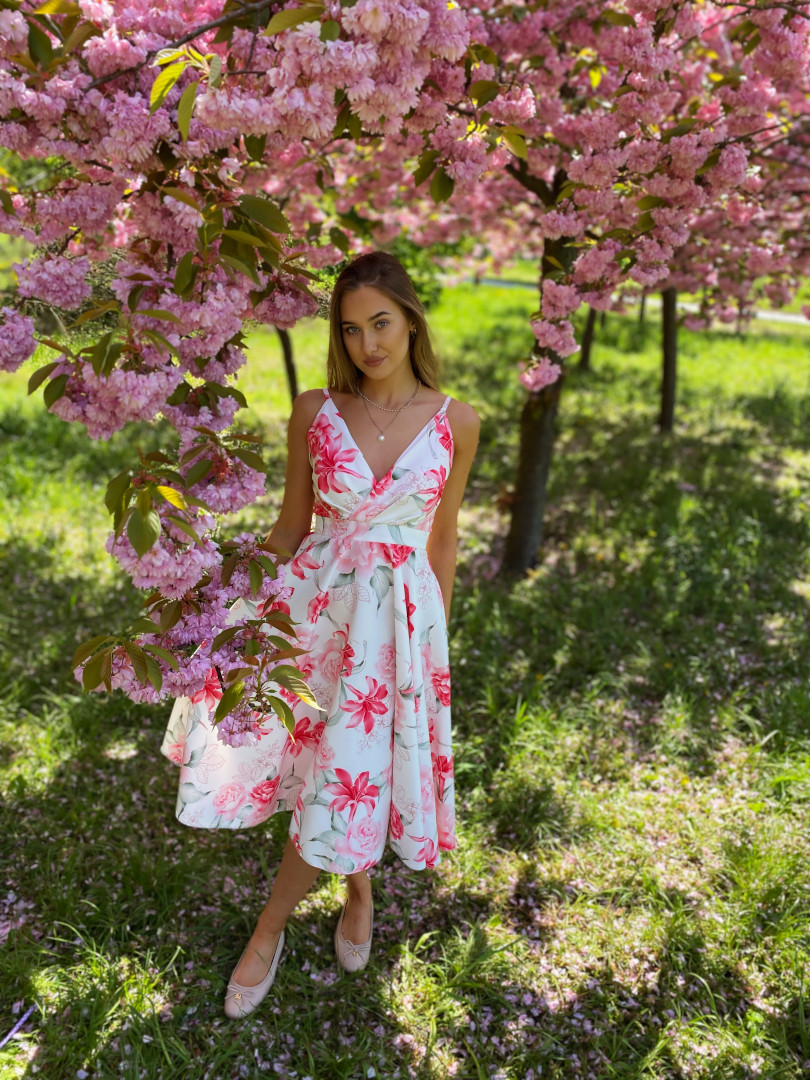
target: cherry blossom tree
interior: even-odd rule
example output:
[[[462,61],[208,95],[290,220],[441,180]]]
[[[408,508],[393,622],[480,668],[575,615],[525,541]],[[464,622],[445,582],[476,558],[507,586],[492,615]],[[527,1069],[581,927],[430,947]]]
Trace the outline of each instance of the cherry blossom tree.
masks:
[[[17,265],[17,298],[1,308],[0,368],[13,372],[33,353],[37,342],[31,304],[55,309],[68,333],[38,342],[55,352],[31,377],[30,390],[42,387],[46,406],[65,420],[83,423],[91,437],[105,439],[128,423],[166,416],[179,435],[176,449],[150,454],[110,482],[106,499],[115,524],[108,546],[139,587],[152,589],[145,616],[125,635],[98,637],[79,650],[76,659],[86,688],[119,686],[144,701],[179,693],[212,693],[213,674],[220,672],[219,734],[235,744],[255,738],[256,721],[271,708],[292,728],[291,702],[314,700],[294,668],[280,662],[296,655],[284,602],[283,574],[255,538],[217,539],[215,516],[242,508],[264,490],[263,464],[249,434],[231,431],[234,414],[246,402],[233,380],[245,361],[242,328],[248,318],[286,330],[318,308],[312,271],[341,259],[349,244],[340,226],[321,229],[327,213],[318,206],[331,149],[345,139],[382,137],[419,104],[422,87],[437,62],[456,63],[470,40],[466,16],[444,0],[313,2],[285,9],[272,0],[174,0],[164,5],[115,5],[102,0],[47,0],[40,4],[0,2],[0,142],[23,161],[38,158],[50,162],[47,185],[0,190],[0,230],[36,245],[35,256]],[[232,598],[249,593],[260,603],[261,618],[226,626]]]

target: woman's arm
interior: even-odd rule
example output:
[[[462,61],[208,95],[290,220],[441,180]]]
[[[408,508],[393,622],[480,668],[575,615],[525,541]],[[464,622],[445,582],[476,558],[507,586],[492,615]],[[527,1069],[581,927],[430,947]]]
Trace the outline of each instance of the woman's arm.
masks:
[[[278,563],[286,562],[296,550],[305,536],[310,532],[314,502],[311,467],[308,455],[307,433],[325,399],[322,390],[314,389],[301,393],[294,401],[288,427],[287,444],[288,451],[284,494],[281,509],[277,520],[262,546],[278,556]]]
[[[427,546],[428,558],[441,590],[446,616],[449,622],[452,593],[456,567],[457,545],[457,519],[468,476],[476,451],[480,429],[480,419],[472,407],[462,402],[453,400],[448,407],[447,416],[453,436],[454,447],[453,462],[433,523]]]

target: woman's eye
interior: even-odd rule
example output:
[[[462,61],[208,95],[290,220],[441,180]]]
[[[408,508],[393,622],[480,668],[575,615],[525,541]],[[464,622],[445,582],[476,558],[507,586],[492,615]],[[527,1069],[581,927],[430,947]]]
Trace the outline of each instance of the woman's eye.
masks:
[[[382,328],[388,325],[388,320],[382,319],[377,321],[377,326]]]
[[[344,331],[347,335],[351,334],[358,328],[354,327],[346,327],[345,329],[344,327]]]

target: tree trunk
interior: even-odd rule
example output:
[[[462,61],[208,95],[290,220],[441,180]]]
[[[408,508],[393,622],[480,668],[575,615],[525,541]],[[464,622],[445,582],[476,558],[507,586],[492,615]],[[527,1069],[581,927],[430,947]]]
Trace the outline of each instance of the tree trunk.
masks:
[[[596,321],[596,309],[589,307],[581,344],[579,364],[578,365],[580,371],[591,371],[591,349],[593,340]]]
[[[603,329],[606,327],[606,322],[607,314],[606,310],[602,310],[601,314],[600,323],[600,328]]]
[[[676,307],[677,291],[671,287],[662,291],[662,321],[663,363],[661,393],[661,409],[659,419],[659,427],[662,432],[672,432],[674,424],[676,381],[677,340]]]
[[[644,322],[647,294],[642,292],[639,308],[639,323],[641,324]]]
[[[543,517],[546,503],[547,487],[555,436],[555,423],[563,379],[562,375],[555,383],[536,393],[530,394],[524,405],[520,422],[520,446],[517,478],[509,532],[507,537],[501,570],[508,575],[516,577],[535,565],[542,536]]]
[[[289,331],[285,329],[281,329],[277,327],[277,333],[279,337],[282,349],[285,368],[289,389],[292,401],[294,401],[299,394],[298,388],[297,375],[294,362],[292,343]]]

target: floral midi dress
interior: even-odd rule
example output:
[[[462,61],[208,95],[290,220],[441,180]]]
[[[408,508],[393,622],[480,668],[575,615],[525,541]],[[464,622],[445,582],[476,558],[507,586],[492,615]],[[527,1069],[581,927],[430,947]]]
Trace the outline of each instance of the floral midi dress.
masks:
[[[295,620],[299,647],[309,650],[294,661],[313,691],[320,710],[290,697],[296,723],[293,738],[273,713],[263,719],[258,743],[234,748],[219,741],[212,723],[216,700],[203,694],[176,700],[161,749],[181,769],[176,815],[183,824],[205,828],[242,828],[258,825],[278,810],[292,810],[289,836],[305,862],[334,873],[355,873],[380,861],[387,843],[410,869],[437,866],[441,851],[455,848],[454,789],[450,718],[451,691],[446,620],[439,585],[427,558],[426,543],[453,459],[453,437],[446,415],[450,396],[380,480],[374,476],[326,388],[325,399],[307,434],[318,526],[304,538],[286,567],[285,584],[294,586],[286,601],[273,601]],[[231,614],[256,618],[255,602],[244,597],[231,608]]]

